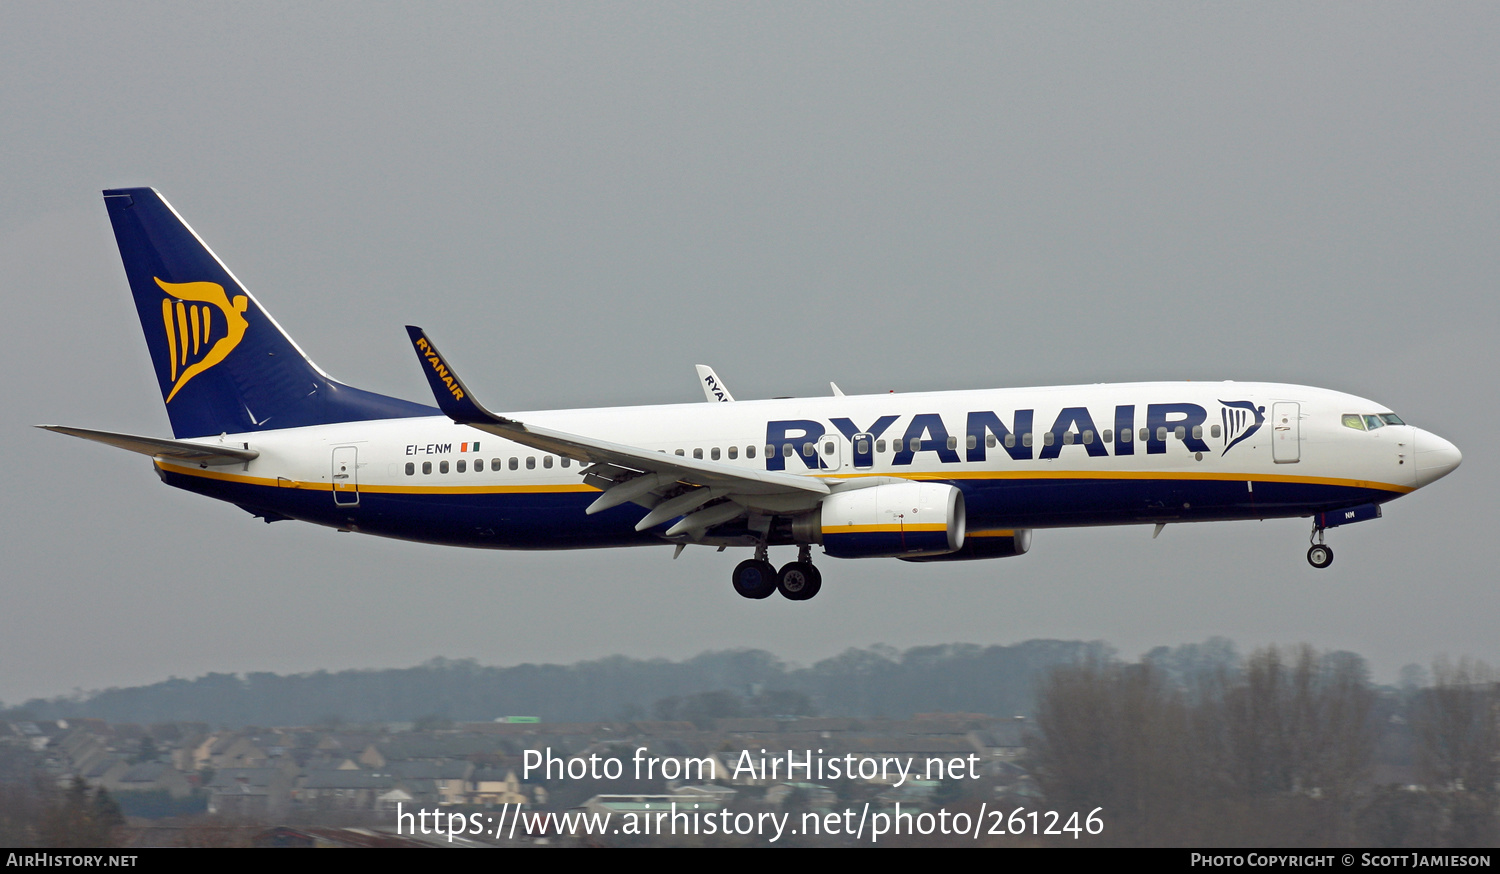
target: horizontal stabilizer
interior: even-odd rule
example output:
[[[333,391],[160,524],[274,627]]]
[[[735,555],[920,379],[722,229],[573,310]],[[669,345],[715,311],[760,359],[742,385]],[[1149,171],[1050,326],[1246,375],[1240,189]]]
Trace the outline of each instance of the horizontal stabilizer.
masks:
[[[205,444],[54,425],[38,425],[43,429],[101,443],[152,457],[161,457],[207,465],[222,465],[248,462],[258,457],[260,452],[246,448],[239,448],[218,444]]]

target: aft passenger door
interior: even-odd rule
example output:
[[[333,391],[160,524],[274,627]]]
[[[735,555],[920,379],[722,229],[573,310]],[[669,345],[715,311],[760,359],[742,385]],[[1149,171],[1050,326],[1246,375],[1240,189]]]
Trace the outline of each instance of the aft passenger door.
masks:
[[[333,450],[331,483],[336,506],[357,506],[359,502],[357,478],[357,447],[338,447]]]
[[[1296,463],[1300,461],[1300,404],[1293,402],[1275,402],[1272,409],[1273,441],[1273,459],[1276,464]]]

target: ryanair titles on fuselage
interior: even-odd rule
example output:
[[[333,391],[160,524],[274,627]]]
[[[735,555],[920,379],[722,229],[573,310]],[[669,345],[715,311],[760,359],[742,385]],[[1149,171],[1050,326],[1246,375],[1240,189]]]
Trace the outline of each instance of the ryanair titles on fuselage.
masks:
[[[1248,401],[1221,401],[1220,423],[1206,426],[1210,413],[1196,403],[1158,403],[1145,405],[1145,421],[1140,433],[1136,433],[1137,404],[1115,405],[1102,429],[1087,406],[1064,407],[1045,431],[1035,432],[1035,409],[1013,410],[1008,420],[993,411],[968,411],[960,432],[938,412],[913,414],[899,433],[890,429],[903,417],[895,414],[876,417],[865,424],[846,417],[832,417],[827,421],[850,442],[862,437],[874,440],[891,439],[895,452],[889,463],[893,466],[911,465],[918,453],[932,452],[942,464],[985,462],[990,451],[1005,452],[1012,460],[1057,459],[1065,446],[1078,446],[1091,457],[1134,455],[1141,444],[1145,454],[1166,454],[1169,439],[1179,439],[1190,452],[1212,452],[1205,436],[1223,440],[1221,455],[1256,432],[1264,422],[1264,407]],[[829,432],[823,422],[811,419],[769,420],[766,430],[767,470],[786,471],[788,459],[799,459],[806,469],[826,468],[820,454],[801,451],[804,444],[817,442]]]

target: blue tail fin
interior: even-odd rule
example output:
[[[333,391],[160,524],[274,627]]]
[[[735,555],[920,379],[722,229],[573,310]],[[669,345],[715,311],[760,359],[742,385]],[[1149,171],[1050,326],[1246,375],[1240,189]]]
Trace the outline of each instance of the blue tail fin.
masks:
[[[175,437],[185,438],[366,420],[440,415],[434,408],[353,388],[332,379],[312,363],[167,202],[152,188],[105,190],[103,194]]]

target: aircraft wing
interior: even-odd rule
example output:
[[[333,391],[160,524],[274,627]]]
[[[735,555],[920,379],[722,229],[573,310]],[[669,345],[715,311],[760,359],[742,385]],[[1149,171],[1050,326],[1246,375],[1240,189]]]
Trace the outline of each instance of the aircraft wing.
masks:
[[[678,515],[692,514],[666,532],[667,536],[702,531],[742,514],[744,508],[774,496],[802,496],[810,505],[831,492],[829,485],[817,478],[747,468],[671,454],[530,425],[492,413],[480,405],[422,329],[409,325],[407,329],[440,409],[454,421],[536,449],[590,464],[584,472],[586,481],[606,491],[587,511],[594,513],[629,501],[653,508],[636,528],[644,530]],[[699,511],[703,526],[694,528],[693,511],[721,497],[741,507],[741,512],[727,515],[723,504]],[[661,493],[675,491],[678,484],[689,487],[682,494],[663,500]]]
[[[221,465],[247,462],[260,456],[258,451],[219,444],[205,444],[54,425],[38,425],[43,429],[113,446],[148,456],[165,458],[207,465]]]

